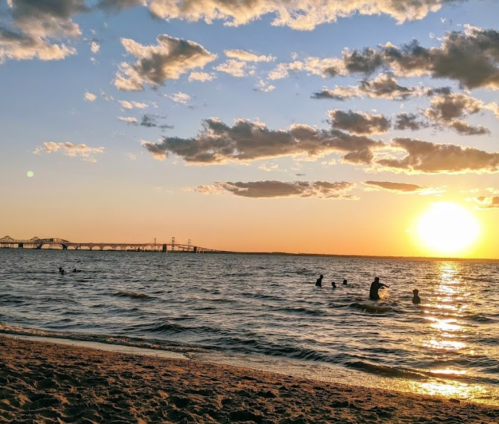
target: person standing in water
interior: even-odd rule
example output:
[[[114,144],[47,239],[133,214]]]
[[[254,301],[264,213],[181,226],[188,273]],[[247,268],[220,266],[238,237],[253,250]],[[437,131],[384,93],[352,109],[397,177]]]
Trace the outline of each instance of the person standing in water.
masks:
[[[334,290],[336,287],[336,283],[334,281],[330,283],[332,284],[331,285]]]
[[[379,293],[378,293],[380,289],[385,287],[389,288],[390,286],[384,284],[379,282],[379,277],[375,277],[375,279],[372,283],[370,289],[370,293],[369,298],[372,300],[379,300],[380,298]]]
[[[416,289],[414,289],[413,292],[413,296],[412,303],[415,304],[420,304],[421,302],[421,300],[418,294],[420,292]]]
[[[322,282],[323,278],[324,278],[322,274],[321,274],[319,278],[317,280],[315,286],[318,287],[322,287]]]
[[[343,285],[347,285],[347,283],[348,283],[346,279],[343,280]]]

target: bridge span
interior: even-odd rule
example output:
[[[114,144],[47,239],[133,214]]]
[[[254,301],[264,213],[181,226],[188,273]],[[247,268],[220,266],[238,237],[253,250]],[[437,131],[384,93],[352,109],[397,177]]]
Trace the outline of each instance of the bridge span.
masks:
[[[115,243],[73,242],[59,238],[40,238],[36,237],[29,239],[17,239],[7,236],[0,239],[0,248],[23,249],[38,249],[47,248],[67,250],[108,251],[147,251],[170,252],[212,253],[225,253],[222,251],[193,245],[189,242],[188,244],[176,244],[174,237],[171,243]]]

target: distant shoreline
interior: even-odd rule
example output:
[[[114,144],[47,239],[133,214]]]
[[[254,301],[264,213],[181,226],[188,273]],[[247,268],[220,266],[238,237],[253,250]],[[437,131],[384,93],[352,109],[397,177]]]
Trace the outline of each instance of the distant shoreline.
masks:
[[[222,254],[274,256],[287,256],[310,257],[322,257],[341,258],[364,259],[395,260],[424,261],[457,261],[476,262],[499,263],[499,258],[470,258],[448,257],[433,257],[411,256],[394,256],[372,255],[338,254],[305,253],[273,252],[254,252],[232,251],[217,251],[213,252],[205,252],[201,254],[217,255]],[[131,253],[166,253],[157,250],[136,252],[131,250],[124,251],[120,250],[69,250],[80,252],[108,252]],[[20,249],[5,247],[0,247],[0,250],[40,250],[29,248]],[[194,252],[178,251],[167,251],[168,254],[191,254]],[[43,251],[64,251],[63,249],[51,248],[44,248]]]

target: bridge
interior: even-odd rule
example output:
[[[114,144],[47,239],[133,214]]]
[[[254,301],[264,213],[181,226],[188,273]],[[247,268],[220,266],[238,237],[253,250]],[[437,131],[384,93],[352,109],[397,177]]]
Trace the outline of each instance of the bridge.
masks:
[[[17,239],[7,236],[0,239],[0,248],[23,249],[38,249],[47,248],[67,250],[108,251],[147,251],[170,252],[212,253],[224,253],[223,251],[192,245],[190,241],[186,244],[179,244],[175,243],[175,238],[173,238],[171,243],[100,243],[89,242],[85,243],[77,242],[73,242],[59,238],[42,238],[34,237],[30,239]]]

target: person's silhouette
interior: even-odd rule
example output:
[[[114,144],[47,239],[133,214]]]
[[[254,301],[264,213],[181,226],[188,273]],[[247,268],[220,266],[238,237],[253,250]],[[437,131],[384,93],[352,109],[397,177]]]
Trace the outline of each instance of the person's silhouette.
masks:
[[[345,278],[343,281],[343,285],[347,285],[347,281]]]
[[[334,281],[330,283],[332,284],[331,285],[334,290],[336,287],[336,283]]]
[[[379,277],[375,277],[375,279],[372,283],[370,289],[370,294],[369,296],[371,300],[378,300],[380,299],[378,291],[382,288],[387,287],[389,288],[389,286],[381,283],[379,281]]]
[[[419,290],[415,289],[413,291],[413,296],[412,303],[415,304],[420,304],[421,302],[421,300],[418,294],[419,292]]]
[[[319,278],[317,280],[315,286],[318,287],[322,287],[322,282],[323,278],[324,278],[322,274],[321,274]]]

